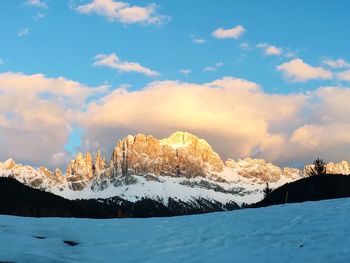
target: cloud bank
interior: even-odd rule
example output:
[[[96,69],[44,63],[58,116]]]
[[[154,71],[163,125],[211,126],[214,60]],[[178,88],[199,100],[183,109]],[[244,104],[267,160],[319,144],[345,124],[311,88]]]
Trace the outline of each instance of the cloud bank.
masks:
[[[165,137],[178,130],[189,131],[207,140],[222,157],[236,159],[248,156],[263,158],[278,164],[301,164],[309,162],[319,156],[329,161],[350,160],[349,113],[350,89],[342,87],[321,87],[312,92],[289,94],[275,94],[267,93],[256,83],[241,79],[226,77],[202,84],[173,81],[158,81],[150,83],[141,90],[129,91],[123,87],[110,91],[104,86],[93,88],[65,78],[49,78],[40,74],[30,75],[8,72],[0,74],[0,144],[1,148],[0,159],[11,157],[21,162],[39,165],[44,164],[50,167],[62,166],[70,156],[64,148],[73,126],[83,130],[83,142],[80,150],[96,151],[99,147],[104,152],[110,154],[115,142],[128,134],[146,133],[160,138]]]
[[[68,80],[62,77],[56,78],[48,78],[40,74],[28,75],[21,73],[6,72],[8,73],[0,73],[0,161],[11,157],[20,162],[37,165],[44,164],[50,167],[60,166],[66,162],[65,157],[70,158],[69,153],[65,152],[64,147],[66,143],[77,113],[85,104],[85,100],[89,97],[98,94],[102,94],[106,91],[106,87],[91,88],[74,81]]]

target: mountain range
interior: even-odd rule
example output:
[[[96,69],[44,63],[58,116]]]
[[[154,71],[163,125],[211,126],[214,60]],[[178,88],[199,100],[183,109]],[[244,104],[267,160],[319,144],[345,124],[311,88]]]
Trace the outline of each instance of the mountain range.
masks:
[[[141,134],[134,136],[130,135],[117,142],[108,162],[98,151],[94,158],[89,152],[77,154],[76,158],[68,163],[65,173],[58,169],[51,171],[43,166],[37,169],[30,166],[21,165],[10,159],[0,164],[0,177],[14,178],[25,185],[69,199],[83,199],[124,200],[135,203],[141,200],[149,199],[160,203],[166,207],[175,202],[183,204],[188,207],[200,207],[209,203],[214,203],[216,211],[218,203],[223,211],[234,204],[253,203],[262,199],[266,182],[274,189],[286,183],[295,181],[304,177],[311,166],[307,165],[302,169],[286,167],[281,168],[262,159],[245,158],[235,161],[231,159],[224,161],[220,157],[205,140],[186,132],[175,132],[167,138],[159,139]],[[337,174],[350,174],[350,166],[348,162],[344,161],[339,163],[327,163],[327,172]]]

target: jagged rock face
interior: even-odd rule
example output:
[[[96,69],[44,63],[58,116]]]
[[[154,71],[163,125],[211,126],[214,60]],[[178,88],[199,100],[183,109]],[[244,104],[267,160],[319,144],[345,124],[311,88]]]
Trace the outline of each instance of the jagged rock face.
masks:
[[[350,173],[350,167],[348,162],[344,161],[336,163],[331,162],[327,164],[326,168],[326,172],[330,174],[338,174],[349,175]]]
[[[234,160],[230,159],[228,159],[227,161],[226,159],[225,165],[230,168],[232,169],[236,167],[236,162]]]
[[[335,163],[333,162],[327,163],[326,168],[326,173],[329,174],[335,174],[350,175],[350,166],[349,162],[345,161],[340,161],[342,162]],[[310,172],[314,165],[305,165],[303,170],[303,174],[305,175],[309,175]]]
[[[54,177],[62,177],[63,175],[62,176],[62,171],[60,169],[56,168],[54,172]]]
[[[176,132],[168,138],[161,141],[161,144],[169,145],[173,148],[184,152],[185,154],[198,159],[202,163],[207,164],[216,172],[220,172],[223,170],[224,166],[223,162],[218,154],[212,150],[211,146],[204,140],[197,137],[189,133],[183,132]]]
[[[249,178],[255,178],[263,181],[270,182],[275,182],[279,180],[281,178],[282,172],[281,168],[278,167],[270,163],[266,163],[265,160],[259,159],[246,158],[242,160],[241,159],[237,162],[236,163],[236,169],[238,169],[238,174],[241,176]]]
[[[285,167],[284,169],[283,167],[283,175],[287,178],[289,178],[295,180],[299,178],[301,178],[302,174],[301,175],[301,170],[296,168]]]
[[[47,190],[53,187],[59,188],[64,186],[66,182],[64,177],[54,174],[45,167],[41,167],[37,170],[30,166],[24,166],[20,164],[16,164],[11,158],[3,163],[0,163],[0,168],[1,172],[0,176],[14,178],[28,186],[42,190]]]
[[[138,200],[144,197],[149,197],[166,202],[170,196],[185,200],[192,200],[193,196],[197,198],[216,198],[221,201],[241,199],[246,202],[245,198],[251,202],[255,198],[261,198],[265,182],[269,182],[273,188],[277,187],[287,182],[295,181],[303,176],[302,172],[295,168],[281,168],[261,159],[246,158],[235,161],[229,158],[224,164],[219,155],[215,153],[206,141],[186,132],[176,132],[169,137],[161,140],[141,134],[134,136],[128,136],[117,142],[108,164],[98,151],[94,158],[88,151],[84,156],[81,152],[68,163],[65,176],[58,168],[52,172],[43,166],[38,169],[17,164],[11,159],[0,164],[0,176],[15,178],[19,181],[31,187],[47,191],[70,198],[89,198],[119,196],[123,196],[129,200]],[[327,173],[350,174],[350,167],[349,162],[327,163]],[[311,167],[305,166],[304,173]]]
[[[124,176],[132,174],[138,175],[150,173],[165,176],[183,176],[189,178],[214,174],[223,171],[224,165],[218,154],[212,150],[208,143],[191,134],[183,132],[177,132],[166,139],[158,140],[151,136],[147,136],[140,134],[133,136],[128,136],[124,139],[118,142],[113,152],[112,161],[114,169],[116,173]]]
[[[282,169],[279,167],[267,162],[262,159],[258,159],[246,158],[244,159],[239,159],[236,163],[233,159],[228,159],[225,163],[227,167],[237,171],[238,175],[243,177],[256,179],[262,182],[276,182],[281,179],[282,176],[293,179],[296,179],[300,177],[300,170],[296,168],[289,168],[287,167]]]
[[[223,163],[220,157],[210,146],[206,141],[186,132],[176,132],[167,138],[159,140],[151,136],[140,134],[133,136],[129,135],[117,143],[113,152],[112,157],[108,165],[98,150],[94,160],[89,152],[84,155],[80,152],[74,160],[70,160],[64,177],[59,169],[52,172],[42,166],[37,170],[30,167],[26,172],[22,166],[18,167],[14,161],[10,159],[0,164],[0,168],[8,170],[11,176],[18,176],[22,173],[29,174],[24,180],[31,186],[41,189],[53,185],[63,188],[68,187],[76,192],[89,187],[95,192],[103,190],[111,184],[116,186],[122,177],[127,177],[131,175],[147,175],[179,177],[184,178],[206,177],[218,182],[226,182],[225,174],[228,168],[231,174],[243,177],[257,183],[275,182],[284,177],[291,180],[300,179],[300,170],[292,168],[280,168],[263,160],[248,158],[236,162],[230,159]]]
[[[16,164],[14,160],[12,159],[7,159],[9,160],[4,161],[6,162],[0,163],[0,168],[4,169],[8,169],[6,170],[14,168]]]
[[[74,190],[83,190],[93,177],[93,164],[92,159],[90,153],[86,153],[84,158],[83,153],[78,153],[75,160],[71,160],[67,168],[66,177],[69,184],[69,187]]]
[[[88,151],[84,157],[82,153],[78,153],[75,160],[71,160],[68,165],[66,171],[67,180],[71,189],[77,191],[83,190],[92,180],[97,178],[98,175],[102,172],[107,174],[105,161],[106,160],[102,159],[100,151],[98,151],[95,157],[95,161],[93,163],[91,155]]]
[[[98,151],[96,155],[94,164],[95,170],[95,171],[99,171],[104,170],[106,165],[106,161],[103,159],[102,159],[100,151]]]

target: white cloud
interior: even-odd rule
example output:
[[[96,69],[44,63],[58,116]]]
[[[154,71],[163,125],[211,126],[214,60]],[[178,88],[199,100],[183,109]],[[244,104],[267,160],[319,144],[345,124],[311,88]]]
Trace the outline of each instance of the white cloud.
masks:
[[[84,150],[93,150],[100,146],[104,152],[110,152],[117,140],[128,134],[146,133],[162,138],[177,130],[189,131],[207,140],[224,159],[228,157],[236,159],[257,153],[256,157],[263,158],[280,164],[287,163],[302,163],[309,162],[319,156],[329,161],[350,160],[350,121],[348,117],[350,113],[350,88],[322,87],[312,92],[291,94],[273,94],[264,92],[258,84],[245,80],[228,77],[201,84],[172,81],[155,81],[138,91],[130,91],[123,87],[109,92],[106,86],[91,88],[80,83],[62,78],[49,78],[40,74],[30,75],[8,72],[0,75],[0,160],[12,157],[20,162],[38,165],[62,166],[71,156],[63,149],[73,125],[84,130]],[[91,101],[92,96],[98,98]]]
[[[242,42],[244,43],[239,44],[239,47],[244,50],[252,50],[252,48],[250,44],[246,42]]]
[[[151,83],[142,90],[129,92],[124,89],[118,89],[99,101],[90,104],[86,112],[80,114],[80,120],[89,143],[95,142],[103,148],[108,150],[112,147],[111,142],[116,140],[115,136],[123,136],[129,133],[133,134],[141,132],[160,137],[167,136],[178,129],[192,132],[208,140],[222,156],[236,158],[250,155],[257,147],[264,152],[265,157],[277,159],[285,141],[283,134],[279,132],[272,132],[273,128],[281,125],[294,123],[294,119],[305,99],[303,95],[273,95],[265,94],[257,84],[245,80],[230,78],[223,78],[210,83],[202,84],[183,83],[174,81],[164,81]]]
[[[347,71],[343,71],[336,74],[337,78],[341,80],[348,81],[350,81],[350,70],[345,70]]]
[[[260,43],[255,47],[260,48],[264,50],[264,54],[268,56],[269,55],[274,55],[278,56],[282,55],[282,48],[274,46],[275,45],[270,45],[266,43]]]
[[[240,25],[237,26],[232,28],[227,29],[219,28],[217,29],[212,33],[213,37],[220,39],[231,38],[237,39],[246,31],[244,27]]]
[[[46,9],[48,8],[48,4],[45,2],[41,0],[28,0],[23,4],[26,6],[30,6],[40,8]]]
[[[0,74],[0,157],[0,161],[11,157],[15,159],[19,162],[30,163],[37,165],[47,165],[50,167],[61,166],[65,163],[57,163],[55,156],[58,152],[64,152],[64,145],[65,145],[76,115],[84,106],[87,98],[94,95],[101,94],[106,91],[106,87],[91,88],[74,81],[68,80],[62,77],[56,78],[47,78],[41,74],[27,75],[20,73],[5,72]],[[66,152],[67,158],[71,157]]]
[[[95,13],[102,16],[106,17],[109,21],[117,21],[126,24],[142,23],[143,24],[160,24],[168,22],[171,19],[167,16],[157,14],[156,10],[158,5],[152,4],[144,7],[138,6],[131,6],[125,2],[110,0],[94,0],[89,3],[81,5],[75,8],[76,11],[83,14],[88,14]]]
[[[180,68],[179,73],[184,75],[188,75],[193,71],[191,69],[181,69]]]
[[[140,132],[153,135],[157,137],[164,137],[177,130],[185,130],[204,138],[225,158],[230,157],[236,159],[258,152],[257,156],[278,163],[301,163],[310,162],[319,156],[329,161],[350,160],[350,136],[348,132],[350,128],[350,122],[348,117],[350,113],[350,89],[327,87],[322,87],[312,92],[286,95],[265,93],[257,84],[240,79],[224,78],[205,84],[183,83],[175,81],[167,81],[155,82],[138,91],[116,90],[100,100],[90,104],[88,110],[80,115],[79,120],[85,131],[86,137],[90,144],[95,143],[109,152],[113,146],[110,142],[129,134],[135,134]]]
[[[224,65],[224,63],[222,62],[217,62],[219,63],[215,63],[214,65],[206,67],[202,70],[205,72],[214,72],[218,70],[218,69]]]
[[[289,58],[293,58],[297,57],[298,52],[296,50],[292,51],[288,50],[290,51],[286,51],[285,54],[283,54],[284,57]]]
[[[308,80],[315,79],[330,79],[333,77],[333,73],[330,71],[326,70],[321,67],[314,67],[310,65],[305,63],[302,59],[295,59],[288,62],[282,64],[277,67],[277,70],[282,72],[285,78],[289,79],[290,81],[297,82],[304,82]]]
[[[35,19],[42,19],[46,17],[47,15],[47,14],[39,12],[38,12],[35,17]]]
[[[330,67],[339,69],[344,68],[350,68],[350,63],[349,63],[343,59],[331,60],[333,59],[325,59],[321,62],[324,64]]]
[[[118,70],[120,72],[137,72],[141,73],[150,77],[155,77],[159,75],[159,73],[143,66],[138,63],[134,62],[129,62],[120,60],[118,56],[114,53],[107,55],[103,54],[99,54],[95,56],[95,62],[92,64],[95,66],[105,66],[114,69]]]
[[[207,41],[205,39],[199,38],[193,38],[193,42],[197,44],[203,44]]]
[[[23,37],[27,36],[31,29],[30,28],[27,28],[20,30],[17,34],[18,37]]]
[[[300,162],[309,162],[316,157],[321,157],[329,161],[350,160],[350,137],[349,132],[350,126],[350,122],[348,117],[350,113],[350,107],[348,102],[350,98],[350,88],[328,87],[322,87],[308,94],[308,100],[305,107],[307,114],[300,126],[295,128],[289,140],[288,147],[285,151],[292,150],[291,156],[284,152],[285,160],[297,160]]]

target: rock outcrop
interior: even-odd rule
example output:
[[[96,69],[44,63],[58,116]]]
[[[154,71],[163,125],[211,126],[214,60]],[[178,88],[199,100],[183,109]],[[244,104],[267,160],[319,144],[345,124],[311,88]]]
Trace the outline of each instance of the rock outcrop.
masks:
[[[0,163],[0,168],[5,169],[7,170],[12,169],[14,168],[16,164],[14,160],[12,159],[7,159],[9,160],[4,161],[6,162]]]
[[[346,161],[342,161],[337,163],[331,162],[326,165],[326,172],[330,174],[338,174],[349,175],[350,173],[350,166],[348,162]]]
[[[61,188],[66,184],[65,178],[61,174],[53,173],[44,167],[40,167],[38,170],[30,166],[24,166],[20,164],[16,164],[14,160],[9,159],[3,163],[0,162],[0,176],[14,178],[28,186],[42,190],[46,191],[54,187]]]
[[[67,180],[71,189],[76,190],[83,190],[92,180],[92,179],[97,177],[101,172],[105,170],[105,161],[106,160],[102,159],[100,151],[98,151],[95,158],[95,161],[92,161],[91,153],[87,152],[84,157],[83,153],[78,153],[75,160],[71,160],[68,165],[66,170],[66,174]]]
[[[131,174],[140,175],[148,173],[165,176],[173,176],[191,178],[198,176],[208,176],[215,175],[223,171],[224,165],[218,154],[214,152],[207,142],[191,134],[184,132],[176,132],[166,139],[158,140],[151,136],[147,136],[140,134],[133,136],[128,136],[117,143],[112,155],[112,163],[116,175],[126,176]]]
[[[230,168],[237,171],[238,175],[244,177],[264,182],[275,182],[281,179],[283,173],[281,168],[272,164],[273,163],[268,163],[262,159],[258,159],[247,158],[243,159],[240,159],[236,162],[232,160],[228,160],[226,163]]]
[[[287,167],[281,168],[277,166],[262,159],[254,159],[247,157],[249,158],[240,159],[236,161],[229,159],[224,163],[229,168],[237,172],[239,176],[246,178],[254,179],[261,182],[276,182],[283,177],[291,180],[295,180],[301,177],[301,173],[300,169]]]

